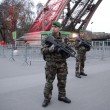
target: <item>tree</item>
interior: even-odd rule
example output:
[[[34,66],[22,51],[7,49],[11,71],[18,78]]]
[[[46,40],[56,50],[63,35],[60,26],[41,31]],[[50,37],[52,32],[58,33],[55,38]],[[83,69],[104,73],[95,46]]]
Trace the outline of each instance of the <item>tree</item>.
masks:
[[[4,16],[2,16],[2,28],[0,28],[1,31],[3,27],[5,30],[5,38],[8,36],[11,38],[12,41],[12,33],[13,31],[17,31],[17,36],[20,37],[25,33],[26,33],[29,28],[29,27],[32,23],[34,19],[34,14],[35,16],[34,12],[33,7],[34,9],[34,3],[30,0],[4,0],[1,4],[1,9],[3,13]],[[3,38],[6,42],[6,39],[5,40],[3,36],[2,35],[2,40]]]
[[[36,6],[37,11],[37,15],[40,13],[43,8],[43,4],[39,2]]]

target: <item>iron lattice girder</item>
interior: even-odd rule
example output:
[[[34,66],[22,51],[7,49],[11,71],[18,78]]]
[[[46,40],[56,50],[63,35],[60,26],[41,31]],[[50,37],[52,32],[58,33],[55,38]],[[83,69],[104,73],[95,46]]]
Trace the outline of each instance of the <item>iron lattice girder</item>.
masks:
[[[40,13],[33,24],[32,25],[29,30],[29,32],[35,32],[39,31],[50,30],[52,22],[52,21],[61,19],[62,27],[63,27],[62,30],[72,31],[81,29],[82,28],[86,29],[87,26],[92,16],[99,5],[102,1],[103,0],[96,0],[98,1],[94,0],[48,0],[42,11]]]
[[[63,29],[61,30],[66,30],[70,31],[79,30],[82,28],[86,29],[87,26],[95,11],[102,1],[103,0],[96,0],[98,1],[94,0],[71,0],[69,3],[73,4],[70,11],[67,10],[67,13],[63,21],[62,20]]]
[[[67,0],[48,0],[46,4],[42,10],[39,14],[35,21],[32,25],[29,30],[29,32],[41,31],[46,30],[50,30],[50,29],[52,22],[52,21],[57,20],[58,20],[63,10],[69,1]]]

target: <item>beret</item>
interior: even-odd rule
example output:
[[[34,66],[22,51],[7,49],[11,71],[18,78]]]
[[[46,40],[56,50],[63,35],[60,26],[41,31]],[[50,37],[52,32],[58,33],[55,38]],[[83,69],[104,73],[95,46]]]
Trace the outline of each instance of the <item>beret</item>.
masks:
[[[57,21],[53,21],[52,25],[56,26],[60,28],[61,28],[61,23]]]

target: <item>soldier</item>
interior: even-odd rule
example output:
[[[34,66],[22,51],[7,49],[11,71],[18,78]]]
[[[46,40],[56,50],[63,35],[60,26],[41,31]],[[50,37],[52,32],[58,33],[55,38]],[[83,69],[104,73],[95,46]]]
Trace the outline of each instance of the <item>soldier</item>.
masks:
[[[58,52],[58,48],[55,47],[54,44],[50,45],[45,43],[45,39],[43,39],[42,42],[42,46],[41,51],[44,57],[44,59],[46,62],[45,71],[46,79],[46,83],[44,89],[44,102],[43,100],[42,106],[44,107],[48,106],[49,103],[51,99],[52,95],[53,86],[53,82],[55,78],[55,76],[57,76],[58,84],[57,82],[58,90],[58,100],[61,101],[65,102],[66,103],[71,103],[71,100],[66,97],[66,89],[65,91],[66,85],[66,81],[68,72],[66,60],[68,57],[69,56],[62,53],[59,50]],[[62,37],[60,33],[61,25],[58,21],[54,21],[52,24],[52,29],[51,27],[52,32],[52,36],[61,42],[63,42]]]
[[[75,43],[75,48],[77,52],[76,61],[75,74],[75,75],[77,78],[81,78],[81,75],[86,76],[88,75],[84,73],[85,62],[86,58],[86,52],[89,51],[89,48],[87,47],[83,44],[82,43],[83,40],[83,43],[86,42],[85,35],[85,33],[81,30],[79,34],[79,36],[80,37],[76,38]]]

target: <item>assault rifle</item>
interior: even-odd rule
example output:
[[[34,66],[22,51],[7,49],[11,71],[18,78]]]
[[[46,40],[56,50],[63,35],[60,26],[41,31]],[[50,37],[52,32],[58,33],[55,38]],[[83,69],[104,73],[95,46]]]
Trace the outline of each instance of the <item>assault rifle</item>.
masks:
[[[90,50],[92,46],[91,43],[80,38],[79,37],[80,43],[81,41],[80,46],[84,46],[87,50],[88,52]]]
[[[75,57],[76,52],[70,47],[66,44],[61,42],[57,39],[52,36],[48,36],[45,40],[45,42],[52,45],[53,43],[55,46],[56,47],[61,51],[65,52],[67,54],[72,57]]]

